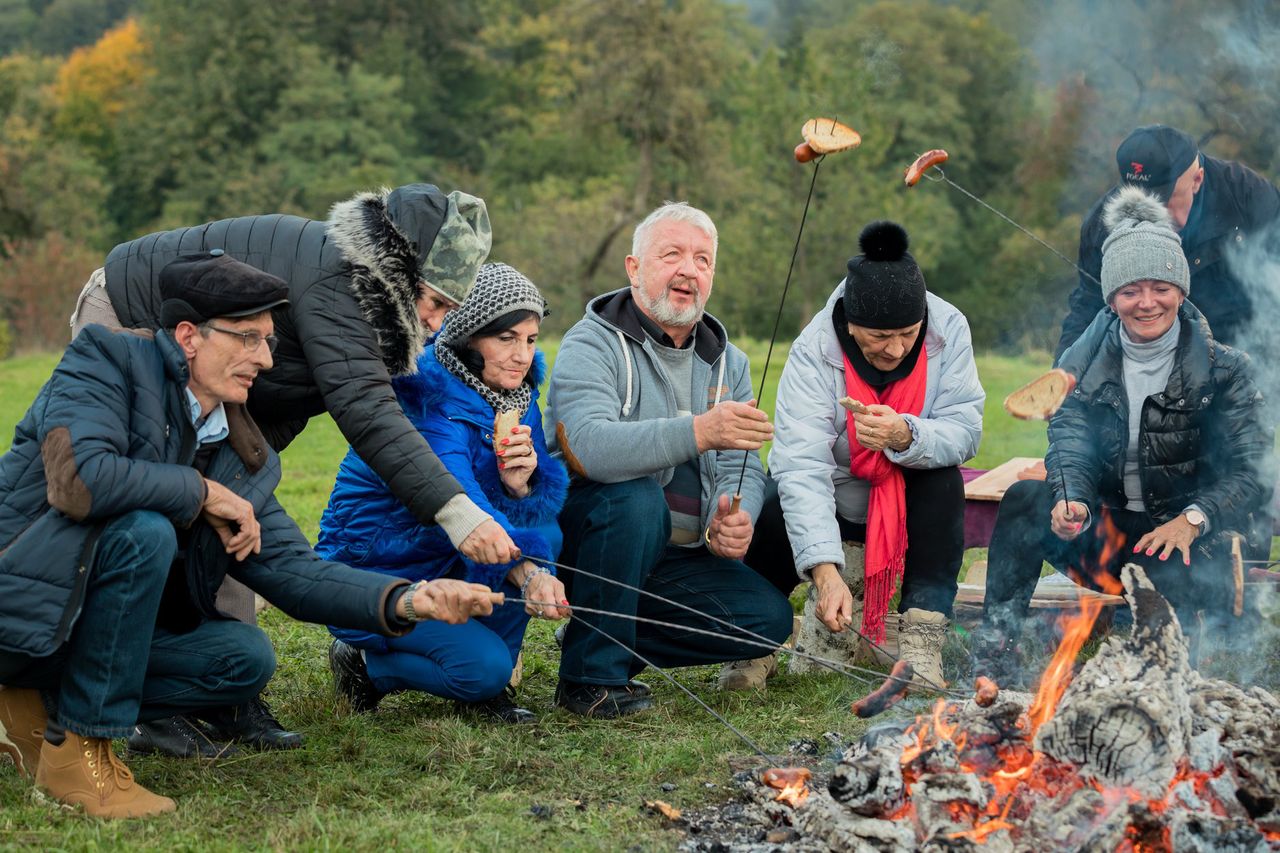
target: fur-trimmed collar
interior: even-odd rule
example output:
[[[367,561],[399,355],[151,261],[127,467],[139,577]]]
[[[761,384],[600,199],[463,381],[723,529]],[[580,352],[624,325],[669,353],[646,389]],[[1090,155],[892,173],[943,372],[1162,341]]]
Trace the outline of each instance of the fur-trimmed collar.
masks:
[[[429,334],[419,319],[416,305],[419,275],[419,247],[395,226],[387,211],[386,199],[391,190],[384,188],[376,192],[361,193],[332,207],[326,231],[351,266],[351,288],[365,318],[375,331],[386,367],[392,376],[413,374]]]

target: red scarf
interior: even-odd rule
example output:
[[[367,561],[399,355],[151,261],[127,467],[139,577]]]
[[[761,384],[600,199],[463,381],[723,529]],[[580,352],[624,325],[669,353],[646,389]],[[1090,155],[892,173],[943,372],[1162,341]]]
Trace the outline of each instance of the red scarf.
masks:
[[[851,457],[850,471],[853,477],[870,482],[865,545],[865,592],[862,633],[878,644],[885,639],[885,617],[893,594],[904,573],[907,546],[905,484],[900,468],[882,452],[868,450],[857,443],[854,414],[847,411],[847,433]],[[844,360],[846,392],[855,399],[866,404],[884,404],[901,414],[921,415],[923,407],[927,378],[927,354],[922,346],[917,361],[909,376],[889,383],[878,393],[859,376],[846,356]]]

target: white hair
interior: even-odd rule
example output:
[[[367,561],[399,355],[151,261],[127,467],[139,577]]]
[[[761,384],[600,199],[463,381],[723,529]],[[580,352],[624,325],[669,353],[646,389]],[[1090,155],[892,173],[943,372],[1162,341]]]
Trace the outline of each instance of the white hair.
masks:
[[[666,201],[663,205],[651,212],[636,228],[634,232],[631,252],[632,256],[641,257],[648,246],[652,231],[658,223],[668,221],[687,223],[699,228],[711,238],[713,245],[713,255],[718,249],[718,234],[715,226],[709,215],[685,202]]]

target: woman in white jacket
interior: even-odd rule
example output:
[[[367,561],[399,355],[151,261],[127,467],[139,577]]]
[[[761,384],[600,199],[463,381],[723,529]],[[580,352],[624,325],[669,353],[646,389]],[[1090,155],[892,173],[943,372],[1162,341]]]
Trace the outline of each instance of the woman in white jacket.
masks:
[[[863,254],[849,260],[847,277],[794,343],[780,382],[770,472],[776,480],[798,574],[813,583],[797,648],[817,654],[854,656],[859,645],[849,626],[913,664],[919,679],[942,684],[941,648],[947,634],[963,551],[963,482],[958,466],[976,454],[980,442],[985,394],[979,382],[967,320],[954,306],[926,291],[924,278],[909,251],[906,231],[891,221],[868,224],[858,239]],[[849,396],[866,407],[857,415],[840,405]],[[901,582],[899,613],[888,613],[889,602]]]

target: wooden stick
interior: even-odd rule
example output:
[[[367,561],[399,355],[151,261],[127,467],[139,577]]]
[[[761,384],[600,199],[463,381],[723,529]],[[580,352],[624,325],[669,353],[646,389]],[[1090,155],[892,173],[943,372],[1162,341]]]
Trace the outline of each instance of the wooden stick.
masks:
[[[740,494],[735,494],[731,501],[730,514],[736,513],[740,507],[742,498]]]
[[[1239,618],[1243,613],[1243,603],[1244,583],[1243,560],[1241,545],[1242,538],[1240,534],[1232,534],[1231,555],[1234,592],[1233,615]]]

